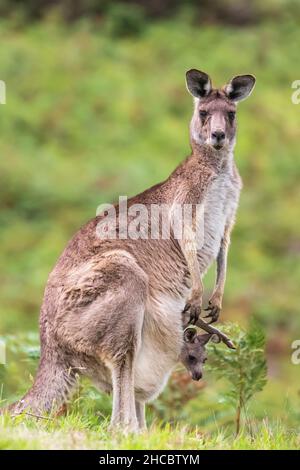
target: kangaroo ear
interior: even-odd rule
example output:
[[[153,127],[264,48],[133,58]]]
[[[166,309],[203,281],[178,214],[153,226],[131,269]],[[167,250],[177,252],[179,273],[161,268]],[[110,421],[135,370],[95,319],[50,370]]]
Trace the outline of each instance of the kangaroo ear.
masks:
[[[197,98],[202,98],[206,96],[211,92],[212,86],[210,78],[207,74],[196,69],[192,69],[186,72],[186,84],[187,88],[191,95]]]
[[[189,343],[193,343],[195,340],[197,335],[197,331],[196,327],[192,326],[188,326],[184,331],[183,335],[184,341],[184,342]]]
[[[255,85],[256,79],[253,75],[241,75],[235,77],[225,86],[224,91],[228,98],[234,101],[240,101],[246,99],[251,93]]]
[[[213,335],[209,333],[206,334],[198,335],[198,338],[197,336],[199,343],[203,346],[205,346],[209,341],[212,337]]]
[[[220,343],[221,341],[220,337],[216,334],[212,334],[211,339],[212,342],[215,343]]]

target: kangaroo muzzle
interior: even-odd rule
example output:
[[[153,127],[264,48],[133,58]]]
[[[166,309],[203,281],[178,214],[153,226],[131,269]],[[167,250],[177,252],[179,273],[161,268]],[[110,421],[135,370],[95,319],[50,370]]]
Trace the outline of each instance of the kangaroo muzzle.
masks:
[[[211,142],[214,148],[217,149],[221,149],[223,146],[225,142],[225,132],[222,130],[217,130],[211,133]]]
[[[218,112],[213,113],[213,114],[211,118],[210,129],[210,142],[212,146],[216,149],[220,149],[224,146],[226,138],[226,122],[224,117],[222,113]]]

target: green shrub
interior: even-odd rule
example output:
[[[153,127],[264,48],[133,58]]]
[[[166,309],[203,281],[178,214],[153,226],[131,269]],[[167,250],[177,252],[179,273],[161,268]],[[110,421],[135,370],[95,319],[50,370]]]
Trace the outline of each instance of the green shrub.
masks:
[[[105,25],[108,32],[111,36],[119,37],[128,36],[135,36],[141,34],[143,30],[146,26],[144,13],[142,8],[137,5],[117,3],[113,3],[108,9],[105,19]]]
[[[246,411],[247,404],[253,397],[258,392],[262,391],[267,381],[267,370],[265,354],[265,336],[258,324],[252,322],[248,331],[246,332],[236,325],[231,325],[225,329],[233,341],[236,347],[234,351],[227,348],[214,345],[210,347],[212,353],[209,357],[208,368],[213,375],[220,379],[226,379],[229,384],[229,389],[223,394],[223,398],[236,409],[236,435],[240,430],[242,413]]]

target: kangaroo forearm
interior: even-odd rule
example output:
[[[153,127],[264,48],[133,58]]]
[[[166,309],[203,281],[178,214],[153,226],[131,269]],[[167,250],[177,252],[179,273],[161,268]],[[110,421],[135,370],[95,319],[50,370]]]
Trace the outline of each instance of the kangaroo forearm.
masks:
[[[228,249],[221,247],[217,259],[217,273],[215,286],[214,291],[214,295],[218,295],[222,298],[224,291],[226,279],[227,265],[227,257]]]
[[[222,239],[220,248],[217,259],[217,270],[216,281],[214,291],[214,296],[218,296],[221,302],[223,295],[225,286],[227,270],[227,264],[228,254],[230,242],[230,237],[231,227],[227,227],[225,231],[224,235]]]
[[[184,255],[190,275],[191,281],[191,288],[193,293],[197,293],[200,296],[203,292],[203,287],[200,269],[197,257],[197,249],[195,237],[191,230],[189,232],[182,241],[181,245],[182,247],[182,251]]]
[[[182,240],[182,250],[185,257],[190,274],[191,282],[191,290],[189,298],[188,298],[183,312],[184,316],[183,322],[185,326],[190,323],[195,324],[199,317],[201,312],[202,306],[203,286],[197,257],[197,253],[195,239],[191,238]],[[189,319],[185,318],[187,313],[189,314]]]

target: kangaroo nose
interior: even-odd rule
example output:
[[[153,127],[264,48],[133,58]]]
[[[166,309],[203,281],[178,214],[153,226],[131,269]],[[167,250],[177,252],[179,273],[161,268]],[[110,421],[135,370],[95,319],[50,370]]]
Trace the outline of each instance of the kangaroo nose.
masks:
[[[196,372],[192,375],[192,379],[197,381],[201,379],[202,377],[202,373],[200,372]]]
[[[212,138],[213,138],[220,142],[221,141],[225,139],[225,132],[221,131],[222,130],[217,130],[212,133]]]

